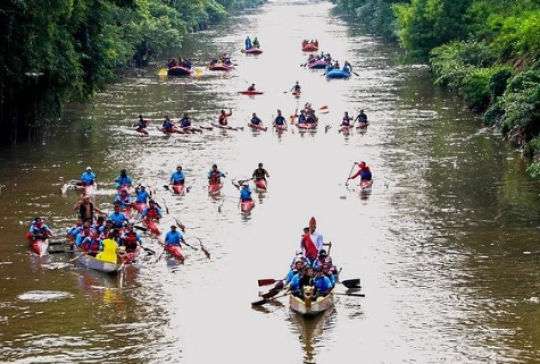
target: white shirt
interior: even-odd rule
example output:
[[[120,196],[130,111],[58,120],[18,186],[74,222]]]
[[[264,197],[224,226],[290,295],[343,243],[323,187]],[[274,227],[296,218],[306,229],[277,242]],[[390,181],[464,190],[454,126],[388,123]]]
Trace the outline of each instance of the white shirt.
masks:
[[[322,235],[316,232],[312,233],[314,234],[310,234],[310,238],[313,243],[314,243],[316,247],[318,252],[319,252],[324,248],[323,243],[324,245],[323,237]]]

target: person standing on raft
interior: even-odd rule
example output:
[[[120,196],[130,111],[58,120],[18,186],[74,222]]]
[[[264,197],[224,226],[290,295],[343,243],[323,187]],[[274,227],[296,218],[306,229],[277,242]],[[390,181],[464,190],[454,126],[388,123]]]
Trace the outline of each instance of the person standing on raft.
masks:
[[[316,231],[316,221],[314,217],[312,217],[309,222],[309,231],[303,236],[301,244],[301,248],[305,256],[312,262],[316,260],[320,252],[323,248],[324,244],[323,236]]]

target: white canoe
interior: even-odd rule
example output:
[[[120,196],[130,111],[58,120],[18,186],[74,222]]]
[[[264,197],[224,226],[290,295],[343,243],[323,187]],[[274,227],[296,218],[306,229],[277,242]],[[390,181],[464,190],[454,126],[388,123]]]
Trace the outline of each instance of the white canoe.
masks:
[[[123,260],[118,257],[117,259],[117,263],[112,263],[106,262],[99,260],[92,256],[78,251],[73,252],[77,256],[81,256],[76,260],[85,266],[92,269],[106,273],[110,274],[114,274],[123,269],[124,265]]]
[[[308,297],[304,300],[291,294],[290,297],[290,308],[294,311],[298,313],[303,316],[314,316],[323,313],[334,306],[333,298],[333,294],[331,291],[327,296],[323,297],[318,297],[315,301]]]

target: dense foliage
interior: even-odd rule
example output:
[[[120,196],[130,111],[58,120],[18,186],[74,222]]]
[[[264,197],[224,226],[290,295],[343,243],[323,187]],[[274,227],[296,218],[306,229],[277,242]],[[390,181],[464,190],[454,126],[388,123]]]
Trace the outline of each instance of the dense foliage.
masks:
[[[540,158],[540,0],[398,0],[333,0],[339,9],[358,17],[358,23],[389,38],[397,38],[410,56],[429,60],[435,77],[435,83],[450,87],[460,94],[471,108],[479,112],[484,112],[484,118],[487,125],[499,127],[509,139],[523,146],[525,151]],[[533,164],[530,170],[533,175],[540,176],[540,164]]]
[[[152,54],[157,54],[168,48],[180,46],[185,33],[207,27],[209,23],[223,20],[235,9],[259,4],[265,0],[1,0],[0,6],[0,141],[16,142],[22,138],[32,137],[33,131],[46,124],[60,112],[62,102],[66,100],[84,100],[115,78],[114,69],[128,61],[143,62]]]

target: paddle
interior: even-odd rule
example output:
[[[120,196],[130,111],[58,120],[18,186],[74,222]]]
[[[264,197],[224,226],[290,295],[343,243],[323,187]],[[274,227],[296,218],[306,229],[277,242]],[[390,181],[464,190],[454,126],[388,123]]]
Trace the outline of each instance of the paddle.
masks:
[[[166,68],[163,67],[158,70],[158,75],[161,76],[167,76],[168,73]]]
[[[285,293],[285,294],[278,296],[276,296],[271,299],[266,299],[264,298],[262,299],[251,303],[252,306],[260,306],[270,302],[279,298],[287,296],[290,293]]]
[[[259,287],[268,285],[273,284],[281,280],[271,279],[259,279],[258,281],[258,285]]]
[[[139,230],[144,231],[146,232],[148,229],[148,228],[140,226],[134,226],[134,228]]]
[[[360,283],[360,279],[351,279],[338,282],[343,285],[347,288],[352,289],[357,288],[361,288]]]
[[[169,214],[169,209],[166,203],[165,199],[162,199],[162,201],[165,207],[166,213]]]
[[[182,221],[179,221],[176,217],[172,218],[174,219],[176,224],[182,231],[183,232],[185,232],[185,225],[180,222]]]
[[[357,165],[357,162],[354,162],[352,166],[346,182],[345,186],[348,186],[348,183],[349,181],[355,166]]]
[[[347,296],[360,297],[366,297],[366,295],[361,293],[353,294],[355,293],[348,293],[350,294],[344,293],[332,293],[335,295]]]
[[[210,259],[210,253],[207,248],[203,245],[202,240],[201,238],[194,236],[187,238],[194,238],[198,240],[200,245],[201,249],[207,258],[208,259]]]

